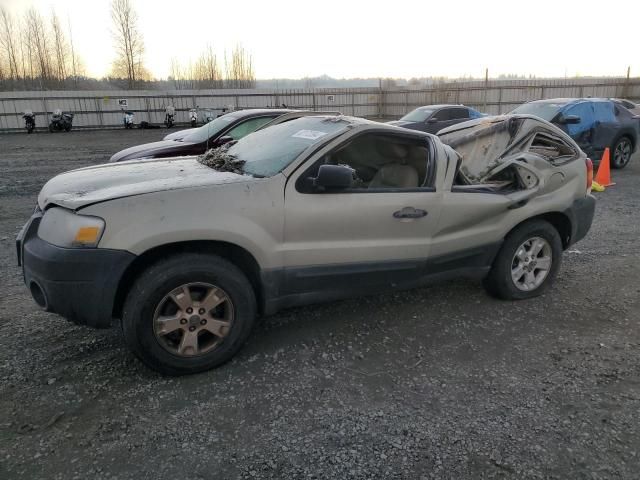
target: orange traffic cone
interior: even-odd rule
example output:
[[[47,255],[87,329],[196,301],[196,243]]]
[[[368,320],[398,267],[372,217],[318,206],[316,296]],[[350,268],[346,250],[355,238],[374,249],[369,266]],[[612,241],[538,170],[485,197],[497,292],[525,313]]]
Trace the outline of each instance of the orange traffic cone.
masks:
[[[610,171],[610,155],[609,148],[606,148],[604,152],[598,168],[596,176],[594,180],[597,183],[602,186],[608,187],[616,184],[611,182]]]

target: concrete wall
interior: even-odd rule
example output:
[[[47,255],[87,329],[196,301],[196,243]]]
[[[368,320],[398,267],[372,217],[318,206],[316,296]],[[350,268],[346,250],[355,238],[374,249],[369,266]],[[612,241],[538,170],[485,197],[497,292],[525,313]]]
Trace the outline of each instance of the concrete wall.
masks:
[[[74,112],[74,128],[113,128],[122,126],[122,109],[118,101],[125,98],[128,104],[127,109],[136,112],[136,122],[163,123],[165,105],[172,103],[176,108],[176,122],[187,123],[190,108],[215,109],[231,106],[236,109],[288,106],[316,110],[338,110],[345,114],[363,117],[396,118],[418,106],[441,103],[463,103],[490,114],[505,113],[524,102],[537,99],[561,97],[623,97],[640,102],[640,78],[591,78],[586,79],[532,80],[500,80],[444,83],[427,89],[403,88],[300,89],[290,90],[255,89],[251,90],[102,91],[0,92],[0,131],[23,129],[22,113],[28,109],[36,113],[36,127],[43,128],[47,126],[49,116],[54,109]]]

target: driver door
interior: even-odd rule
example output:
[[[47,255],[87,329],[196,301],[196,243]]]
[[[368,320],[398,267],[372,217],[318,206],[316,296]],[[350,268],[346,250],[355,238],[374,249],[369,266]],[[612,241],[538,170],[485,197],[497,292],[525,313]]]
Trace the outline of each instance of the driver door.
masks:
[[[283,253],[285,269],[285,288],[289,294],[329,291],[337,292],[367,290],[373,287],[404,285],[417,281],[425,275],[431,243],[439,218],[442,194],[433,187],[435,182],[426,180],[427,174],[435,164],[435,158],[429,158],[424,136],[402,151],[402,157],[394,157],[393,153],[376,151],[379,133],[355,135],[345,143],[343,137],[340,144],[330,146],[312,157],[289,178],[285,190],[285,223]],[[354,187],[336,191],[321,191],[311,188],[308,179],[317,174],[319,166],[325,163],[347,165],[366,178],[355,182]],[[418,184],[412,183],[415,177],[384,185],[380,182],[382,168],[386,172],[419,172]],[[384,139],[393,143],[394,139],[385,134]],[[397,139],[401,145],[406,139],[399,135]],[[403,212],[413,213],[404,217]]]

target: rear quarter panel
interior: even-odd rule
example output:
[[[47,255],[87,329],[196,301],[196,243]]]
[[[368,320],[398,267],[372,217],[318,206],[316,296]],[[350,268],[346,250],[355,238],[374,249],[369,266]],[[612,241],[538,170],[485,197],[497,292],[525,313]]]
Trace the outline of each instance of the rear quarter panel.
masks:
[[[509,195],[497,193],[459,192],[451,191],[452,178],[447,178],[448,184],[443,199],[443,205],[439,225],[433,240],[431,254],[435,257],[472,248],[491,245],[502,241],[515,226],[531,218],[547,213],[562,212],[571,207],[574,201],[586,195],[586,169],[583,155],[577,159],[558,167],[550,166],[544,173],[538,192],[523,207],[510,209],[513,201]]]

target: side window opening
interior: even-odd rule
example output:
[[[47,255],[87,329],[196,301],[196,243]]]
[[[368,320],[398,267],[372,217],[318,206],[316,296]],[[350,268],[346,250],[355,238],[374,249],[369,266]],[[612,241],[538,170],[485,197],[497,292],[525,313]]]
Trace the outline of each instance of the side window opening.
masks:
[[[527,149],[530,152],[544,157],[552,161],[558,160],[563,157],[567,157],[571,158],[575,156],[575,151],[570,146],[560,139],[543,133],[538,133],[533,136],[530,142]]]
[[[453,108],[451,109],[450,110],[450,116],[452,120],[463,119],[468,119],[469,117],[469,111],[465,108]]]
[[[302,175],[297,186],[299,191],[312,194],[313,190],[309,179],[315,177],[320,166],[324,164],[343,165],[348,166],[354,170],[354,182],[348,192],[390,190],[411,190],[431,187],[433,180],[433,165],[426,140],[414,139],[398,136],[375,134],[364,134],[353,139],[325,155]]]
[[[238,140],[249,134],[253,132],[263,125],[273,120],[274,117],[257,117],[248,120],[232,128],[226,135],[231,136],[234,140]]]
[[[447,121],[451,119],[450,110],[448,109],[442,109],[434,114],[434,118],[438,121]]]
[[[470,183],[458,169],[452,188],[452,192],[467,192],[508,194],[516,191],[529,189],[535,187],[539,181],[538,177],[531,171],[515,162],[510,162],[505,164],[502,168],[498,168],[493,174],[480,183]]]

